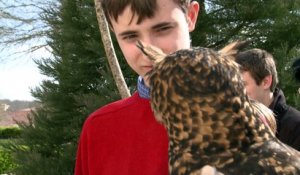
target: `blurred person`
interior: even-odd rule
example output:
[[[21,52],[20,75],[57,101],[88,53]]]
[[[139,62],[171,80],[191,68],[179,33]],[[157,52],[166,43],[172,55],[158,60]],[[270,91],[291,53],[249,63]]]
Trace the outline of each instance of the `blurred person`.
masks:
[[[255,111],[258,112],[259,115],[262,122],[269,127],[274,134],[275,135],[277,130],[276,119],[274,115],[273,111],[263,104],[255,100],[251,99],[250,101],[252,106],[253,106]]]
[[[276,136],[284,143],[294,148],[299,151],[300,149],[300,112],[294,108],[286,104],[286,100],[284,94],[281,89],[277,88],[278,81],[278,77],[275,63],[274,59],[272,55],[266,51],[261,49],[253,49],[241,52],[237,55],[236,62],[241,65],[241,70],[247,94],[250,98],[256,100],[260,102],[271,109],[275,115],[277,128]]]
[[[300,58],[296,58],[298,59],[294,60],[293,65],[292,63],[292,68],[294,75],[295,80],[299,82],[300,84]]]
[[[300,58],[298,58],[293,62],[292,67],[294,78],[299,84],[300,82]],[[298,89],[298,93],[300,94],[300,86]]]

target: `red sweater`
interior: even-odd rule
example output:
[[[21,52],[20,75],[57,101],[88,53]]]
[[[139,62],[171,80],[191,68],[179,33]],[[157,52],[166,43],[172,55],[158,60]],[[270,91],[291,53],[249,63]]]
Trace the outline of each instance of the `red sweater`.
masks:
[[[151,110],[149,100],[141,98],[136,92],[132,97],[112,103],[101,108],[94,112],[86,121],[83,127],[79,143],[75,171],[75,175],[155,175],[168,175],[168,140],[167,133],[164,127],[156,121]]]

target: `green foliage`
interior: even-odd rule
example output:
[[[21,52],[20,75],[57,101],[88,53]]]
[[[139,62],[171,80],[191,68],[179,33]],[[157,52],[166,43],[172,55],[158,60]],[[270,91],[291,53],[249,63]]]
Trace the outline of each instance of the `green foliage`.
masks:
[[[0,174],[8,173],[12,172],[12,171],[16,166],[16,165],[13,161],[12,152],[4,148],[8,141],[9,143],[9,139],[0,139]]]
[[[6,151],[2,150],[0,146],[0,174],[2,174],[7,173],[13,170],[16,166],[13,162],[11,153]]]
[[[298,92],[299,84],[295,82],[295,81],[292,74],[291,65],[293,60],[296,56],[300,54],[299,45],[298,47],[294,47],[292,50],[288,51],[287,52],[288,48],[287,43],[281,45],[283,46],[273,51],[276,59],[277,68],[279,80],[279,86],[283,91],[286,97],[287,103],[300,110],[300,97]]]
[[[16,138],[16,137],[20,136],[21,132],[21,129],[17,127],[9,127],[1,128],[0,126],[0,139]]]

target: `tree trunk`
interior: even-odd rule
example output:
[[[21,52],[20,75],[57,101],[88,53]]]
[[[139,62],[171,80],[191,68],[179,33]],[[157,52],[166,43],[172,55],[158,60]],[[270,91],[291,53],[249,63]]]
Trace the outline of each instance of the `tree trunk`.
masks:
[[[98,24],[101,34],[101,36],[104,47],[111,70],[115,81],[119,92],[121,96],[121,98],[125,98],[130,96],[130,93],[127,86],[125,81],[116,56],[113,46],[110,33],[109,30],[108,24],[103,11],[100,0],[95,0],[96,15],[97,15]]]

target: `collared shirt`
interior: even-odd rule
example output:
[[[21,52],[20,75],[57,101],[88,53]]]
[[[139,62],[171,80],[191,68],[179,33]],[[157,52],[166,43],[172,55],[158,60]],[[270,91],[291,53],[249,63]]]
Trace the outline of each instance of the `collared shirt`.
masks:
[[[138,78],[137,89],[138,93],[141,98],[150,99],[150,88],[146,86],[142,77],[140,75]]]

